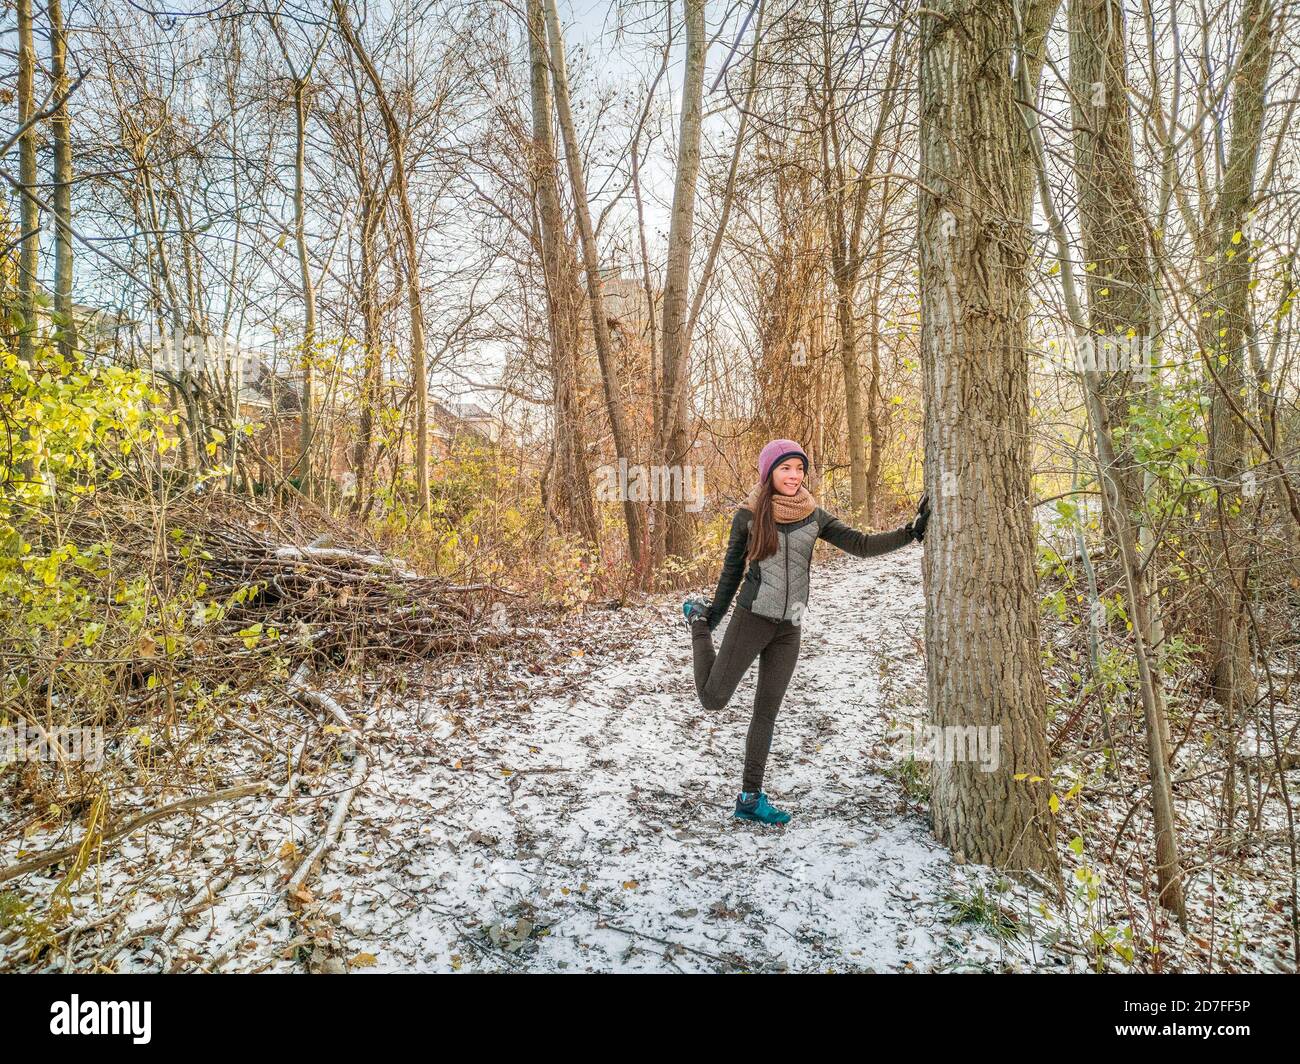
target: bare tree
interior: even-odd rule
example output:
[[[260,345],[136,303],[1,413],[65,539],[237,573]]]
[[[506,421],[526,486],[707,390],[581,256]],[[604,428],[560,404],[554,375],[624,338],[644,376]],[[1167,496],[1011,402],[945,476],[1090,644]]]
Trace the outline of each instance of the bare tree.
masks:
[[[390,144],[392,155],[391,186],[396,199],[404,252],[405,280],[410,319],[412,379],[416,412],[415,421],[415,457],[417,484],[416,513],[427,516],[430,507],[428,392],[424,313],[417,236],[409,191],[405,154],[405,138],[379,73],[350,23],[345,0],[332,0],[333,11],[341,34],[369,78]]]
[[[63,17],[61,0],[47,0],[47,12],[50,28],[51,74],[56,104],[51,123],[54,146],[54,189],[52,197],[55,221],[55,254],[54,310],[62,318],[58,332],[58,346],[63,356],[71,358],[78,345],[76,320],[73,313],[72,294],[73,255],[71,230],[72,216],[71,209],[72,157],[67,99],[69,88],[66,65],[67,55],[67,40]]]
[[[21,185],[30,194],[22,195],[20,208],[21,246],[18,283],[19,307],[23,320],[19,341],[19,354],[28,364],[34,361],[34,342],[36,334],[36,295],[40,222],[38,208],[34,197],[38,182],[36,152],[37,127],[34,79],[35,65],[31,0],[17,0],[18,60],[18,116],[21,133],[19,144],[20,158],[19,169]]]
[[[624,388],[610,338],[609,320],[606,315],[601,288],[601,272],[578,138],[572,115],[562,33],[554,0],[545,0],[550,62],[556,108],[564,144],[569,178],[574,200],[583,255],[593,335],[604,384],[606,403],[616,454],[631,461],[630,439],[625,408]],[[623,504],[630,559],[635,570],[641,571],[644,555],[644,522],[636,501],[625,497]]]
[[[594,507],[579,405],[578,380],[579,334],[575,318],[576,264],[565,230],[561,207],[554,138],[549,48],[547,44],[544,0],[528,0],[528,32],[534,180],[536,189],[539,248],[545,282],[554,401],[555,437],[553,452],[558,458],[555,481],[566,525],[593,543],[599,543],[599,527]]]

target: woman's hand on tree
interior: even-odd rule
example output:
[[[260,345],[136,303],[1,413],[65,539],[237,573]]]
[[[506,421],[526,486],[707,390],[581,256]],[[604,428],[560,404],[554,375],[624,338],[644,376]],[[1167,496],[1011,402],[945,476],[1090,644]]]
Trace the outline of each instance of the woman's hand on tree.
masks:
[[[906,526],[916,541],[923,541],[931,512],[928,493],[923,493],[917,509],[917,516]]]

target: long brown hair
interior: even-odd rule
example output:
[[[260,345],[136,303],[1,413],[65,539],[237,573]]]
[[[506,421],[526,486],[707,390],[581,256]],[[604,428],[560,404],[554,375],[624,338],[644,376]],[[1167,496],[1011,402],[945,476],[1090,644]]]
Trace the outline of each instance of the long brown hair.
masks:
[[[774,554],[778,546],[778,539],[773,511],[772,499],[774,490],[771,472],[759,491],[755,511],[751,521],[747,557],[747,561],[760,561]]]

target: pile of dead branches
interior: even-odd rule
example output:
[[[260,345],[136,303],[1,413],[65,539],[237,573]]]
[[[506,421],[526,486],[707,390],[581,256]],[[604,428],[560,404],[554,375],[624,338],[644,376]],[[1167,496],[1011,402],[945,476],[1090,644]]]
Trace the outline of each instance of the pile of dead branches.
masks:
[[[422,575],[365,543],[355,531],[334,522],[295,520],[291,514],[272,513],[228,500],[186,499],[161,512],[155,507],[114,506],[111,512],[84,511],[73,517],[66,531],[76,539],[112,541],[117,572],[150,572],[158,585],[178,589],[187,584],[195,589],[192,629],[203,633],[190,644],[198,656],[228,653],[238,656],[270,642],[293,667],[305,661],[315,667],[354,666],[367,669],[453,652],[476,651],[507,643],[518,635],[524,611],[513,592],[487,584],[462,584]]]

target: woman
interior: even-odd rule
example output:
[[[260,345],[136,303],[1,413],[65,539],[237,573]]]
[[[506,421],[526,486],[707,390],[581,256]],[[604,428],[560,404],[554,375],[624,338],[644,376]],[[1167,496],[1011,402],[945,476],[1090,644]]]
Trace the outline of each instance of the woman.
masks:
[[[775,719],[798,656],[801,620],[807,607],[811,559],[817,538],[825,539],[846,552],[862,558],[882,554],[923,539],[930,512],[927,496],[923,495],[914,520],[892,532],[872,535],[850,528],[820,508],[804,484],[811,463],[798,442],[780,439],[769,442],[759,454],[757,486],[734,517],[722,571],[711,604],[694,595],[682,607],[692,634],[695,682],[702,705],[713,712],[724,707],[756,656],[759,664],[754,710],[747,737],[742,789],[736,804],[734,817],[774,824],[789,822],[789,814],[772,806],[761,788]],[[715,656],[711,632],[722,621],[737,590],[746,561],[749,567],[719,653]]]

